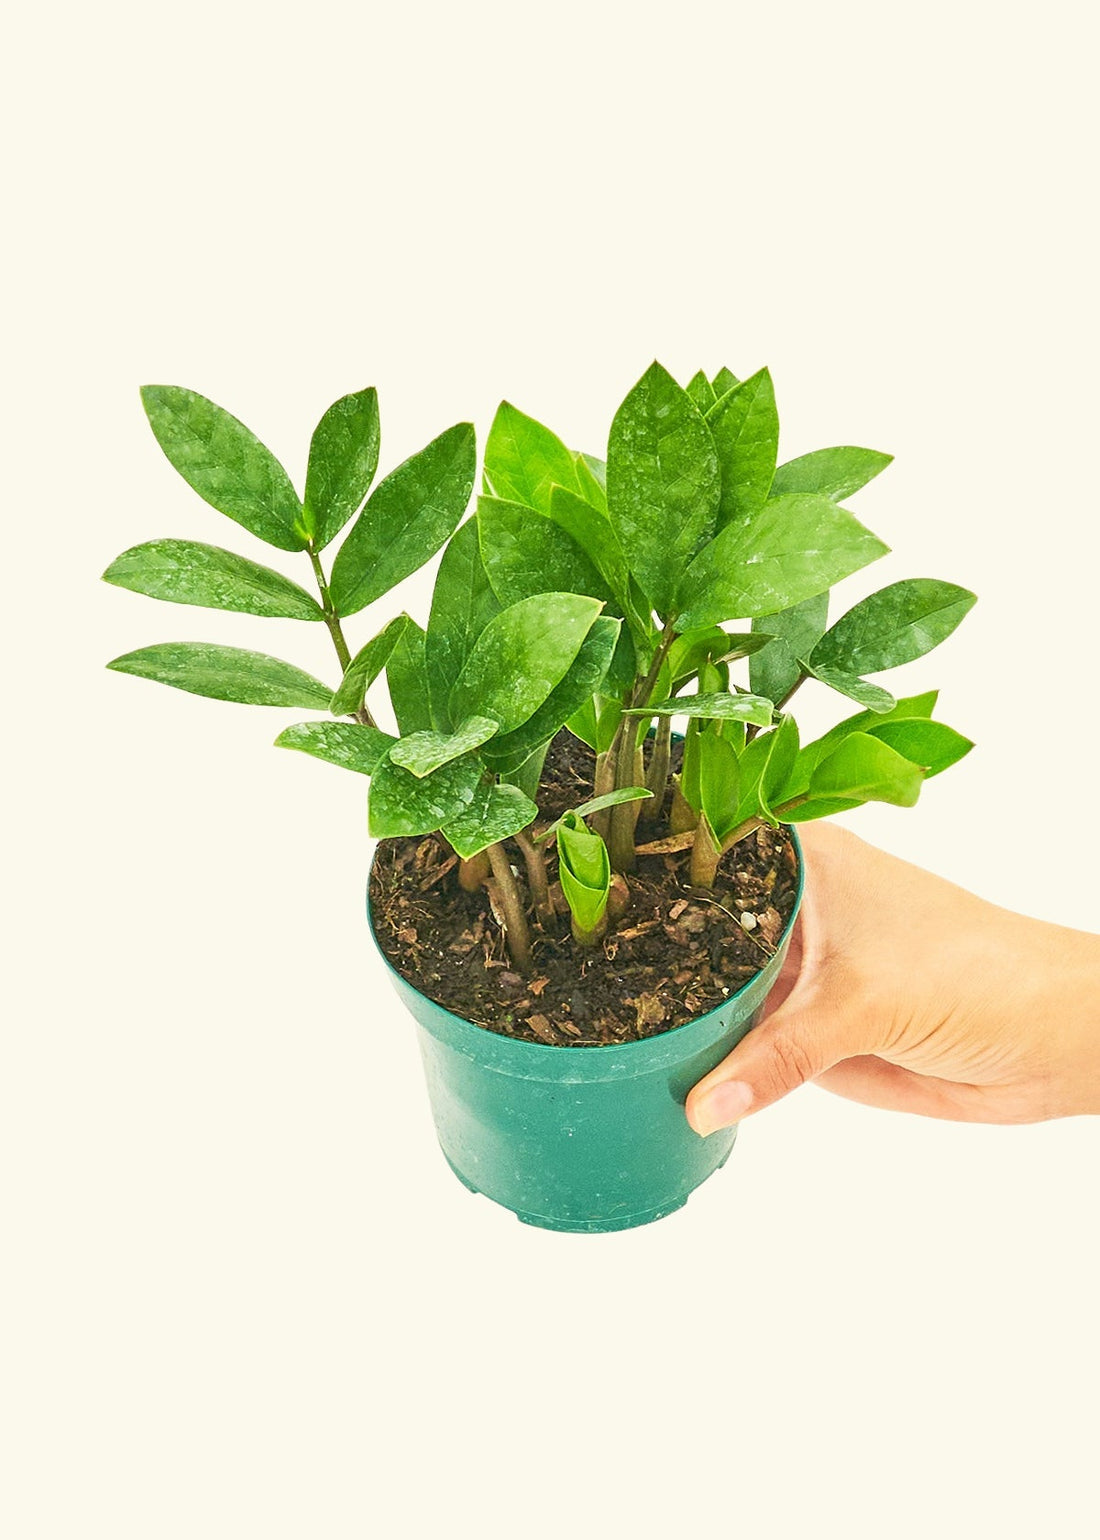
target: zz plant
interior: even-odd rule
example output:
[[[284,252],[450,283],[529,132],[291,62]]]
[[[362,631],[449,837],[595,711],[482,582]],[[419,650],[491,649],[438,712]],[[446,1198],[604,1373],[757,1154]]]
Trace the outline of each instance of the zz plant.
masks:
[[[959,760],[972,744],[933,716],[936,692],[898,700],[869,677],[921,656],[950,634],[975,602],[968,590],[933,578],[893,582],[828,624],[829,589],[888,550],[843,504],[891,462],[871,449],[838,446],[777,464],[779,426],[770,374],[694,376],[684,388],[655,362],[626,396],[611,425],[606,461],[568,449],[553,432],[504,401],[489,432],[475,514],[464,521],[477,474],[474,427],[458,423],[377,482],[379,411],[373,388],[340,398],[313,432],[302,497],[279,462],[239,420],[193,391],[155,385],[141,394],[152,429],[170,462],[207,502],[269,544],[309,559],[317,597],[270,568],[221,548],[181,539],[155,540],[123,552],[103,574],[109,582],[164,600],[325,624],[341,669],[335,687],[269,655],[195,641],[160,644],[117,658],[108,666],[218,699],[323,710],[328,716],[287,727],[275,741],[370,777],[369,828],[375,837],[439,835],[453,848],[464,888],[492,887],[515,966],[531,968],[531,917],[549,926],[564,903],[579,948],[591,948],[625,907],[637,858],[691,848],[691,883],[712,888],[722,859],[759,826],[812,820],[874,800],[912,806],[925,779]],[[539,816],[540,785],[548,744],[564,726],[596,755],[591,798],[550,824]],[[353,654],[342,627],[442,550],[426,626],[401,612]],[[789,702],[810,681],[861,707],[815,741],[803,744]],[[636,822],[646,798],[659,814],[670,797],[669,835],[638,845]],[[397,733],[379,728],[369,696],[384,675]],[[687,719],[680,774],[670,775],[673,719]],[[526,875],[526,901],[505,840],[513,842]],[[550,883],[547,853],[556,844],[558,883]],[[329,569],[322,554],[348,528]]]

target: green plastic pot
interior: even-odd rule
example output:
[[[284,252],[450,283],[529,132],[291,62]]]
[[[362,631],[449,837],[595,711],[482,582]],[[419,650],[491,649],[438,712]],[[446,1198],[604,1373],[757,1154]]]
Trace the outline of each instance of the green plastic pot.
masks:
[[[714,1068],[757,1021],[782,965],[802,896],[802,852],[791,830],[800,870],[794,908],[776,951],[761,972],[717,1008],[668,1032],[619,1046],[561,1047],[508,1038],[461,1018],[424,996],[383,957],[398,994],[416,1021],[433,1116],[443,1154],[463,1185],[514,1212],[522,1222],[558,1231],[602,1232],[632,1228],[664,1217],[683,1206],[691,1192],[725,1163],[736,1139],[736,1128],[723,1129],[701,1139],[687,1123],[684,1110],[687,1093],[698,1079]],[[368,919],[376,943],[368,891]]]

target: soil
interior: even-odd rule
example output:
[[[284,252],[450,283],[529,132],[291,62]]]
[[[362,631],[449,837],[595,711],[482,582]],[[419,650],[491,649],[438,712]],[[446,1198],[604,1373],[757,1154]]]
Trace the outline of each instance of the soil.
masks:
[[[787,829],[760,829],[723,858],[714,890],[706,891],[689,886],[690,851],[639,857],[637,870],[629,876],[631,906],[598,946],[585,950],[573,942],[566,905],[551,926],[531,921],[534,972],[526,979],[513,970],[489,889],[468,895],[456,881],[457,858],[440,836],[380,840],[372,871],[370,897],[375,932],[389,962],[422,993],[459,1016],[506,1036],[562,1046],[601,1046],[643,1039],[676,1027],[712,1009],[745,985],[774,953],[792,911],[797,884],[797,861]],[[564,730],[550,747],[539,804],[546,823],[592,794],[592,752]],[[638,821],[638,844],[667,835],[666,807],[642,806],[656,815]],[[525,866],[518,849],[508,842],[521,890],[526,895]],[[552,885],[557,873],[552,845],[547,861]]]

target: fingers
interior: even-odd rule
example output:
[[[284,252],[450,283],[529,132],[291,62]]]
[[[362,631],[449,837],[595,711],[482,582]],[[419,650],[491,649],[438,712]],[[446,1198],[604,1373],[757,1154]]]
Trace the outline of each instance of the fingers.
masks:
[[[824,1071],[818,1078],[818,1083],[828,1090],[853,1101],[885,1110],[905,1112],[927,1117],[959,1121],[1003,1124],[1031,1121],[1040,1115],[1030,1108],[1031,1100],[1012,1087],[993,1087],[956,1082],[914,1072],[872,1055],[865,1055],[845,1060]]]

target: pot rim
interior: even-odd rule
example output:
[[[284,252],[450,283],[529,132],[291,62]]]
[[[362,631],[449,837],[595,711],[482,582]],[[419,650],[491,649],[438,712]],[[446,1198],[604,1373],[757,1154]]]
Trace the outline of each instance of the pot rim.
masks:
[[[657,1043],[673,1044],[677,1036],[729,1010],[750,991],[759,987],[760,980],[771,964],[786,948],[801,908],[805,881],[804,853],[795,826],[783,824],[790,837],[797,857],[797,881],[792,911],[778,940],[772,957],[734,992],[709,1011],[681,1023],[676,1027],[642,1038],[615,1044],[565,1045],[539,1043],[502,1034],[456,1014],[424,993],[395,967],[381,946],[375,929],[370,898],[370,878],[377,855],[378,844],[376,840],[369,865],[365,907],[371,939],[386,969],[402,987],[417,995],[458,1027],[473,1029],[523,1052],[539,1056],[553,1056],[554,1062],[561,1064],[565,1055],[582,1056],[591,1064],[594,1056],[651,1051]]]

